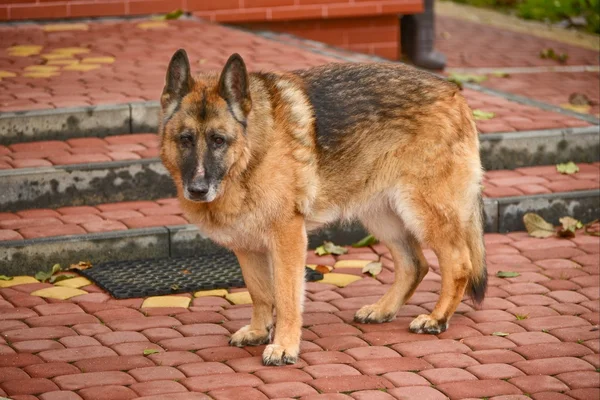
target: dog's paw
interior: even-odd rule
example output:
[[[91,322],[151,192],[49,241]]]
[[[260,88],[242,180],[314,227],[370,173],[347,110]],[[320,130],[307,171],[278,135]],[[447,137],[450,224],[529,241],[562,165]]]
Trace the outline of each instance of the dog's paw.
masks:
[[[434,319],[429,315],[423,314],[420,315],[412,321],[409,327],[410,331],[414,333],[418,333],[437,334],[444,332],[448,327],[448,322],[442,322]]]
[[[256,346],[264,344],[269,343],[271,334],[271,330],[256,330],[250,329],[250,325],[246,325],[233,334],[230,339],[229,342],[230,345],[239,347],[250,346]]]
[[[364,306],[356,312],[354,317],[354,321],[362,323],[378,323],[389,322],[395,318],[395,313],[387,312],[388,311],[383,311],[375,304]]]
[[[262,356],[264,365],[282,366],[288,364],[294,364],[298,361],[299,347],[285,347],[280,345],[274,344],[269,344],[265,349]]]

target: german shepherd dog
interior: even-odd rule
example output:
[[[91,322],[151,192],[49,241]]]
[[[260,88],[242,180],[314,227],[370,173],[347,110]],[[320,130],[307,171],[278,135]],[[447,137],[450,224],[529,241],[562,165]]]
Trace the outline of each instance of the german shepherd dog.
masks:
[[[429,73],[399,64],[333,64],[287,73],[248,73],[242,57],[233,53],[220,73],[206,73],[192,78],[187,53],[180,49],[171,58],[161,99],[161,158],[176,184],[179,200],[186,216],[211,239],[236,253],[253,303],[251,323],[231,335],[230,345],[238,346],[269,344],[276,310],[277,325],[272,343],[265,348],[262,361],[267,365],[293,364],[298,358],[301,335],[307,232],[334,221],[357,219],[388,248],[394,260],[395,281],[380,301],[357,310],[355,320],[362,323],[379,323],[392,320],[400,307],[409,299],[430,268],[419,245],[427,244],[438,256],[442,279],[440,298],[430,315],[420,315],[410,323],[411,332],[437,334],[443,331],[467,291],[477,304],[483,300],[487,282],[482,225],[481,183],[482,175],[477,131],[470,109],[456,86]]]

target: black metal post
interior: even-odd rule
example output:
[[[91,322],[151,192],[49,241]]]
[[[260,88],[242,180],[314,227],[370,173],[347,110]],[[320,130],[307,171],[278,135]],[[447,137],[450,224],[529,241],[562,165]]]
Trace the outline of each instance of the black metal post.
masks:
[[[428,69],[437,70],[443,69],[446,64],[446,56],[434,49],[435,33],[434,4],[434,0],[424,0],[425,11],[420,14],[400,16],[401,47],[401,51],[417,66]]]

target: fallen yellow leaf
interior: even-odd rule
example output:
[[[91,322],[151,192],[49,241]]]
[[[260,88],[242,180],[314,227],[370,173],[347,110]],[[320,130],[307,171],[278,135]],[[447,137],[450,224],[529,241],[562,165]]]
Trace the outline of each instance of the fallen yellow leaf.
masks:
[[[580,113],[588,113],[590,109],[590,105],[574,105],[569,103],[568,103],[561,104],[561,107],[567,109]]]

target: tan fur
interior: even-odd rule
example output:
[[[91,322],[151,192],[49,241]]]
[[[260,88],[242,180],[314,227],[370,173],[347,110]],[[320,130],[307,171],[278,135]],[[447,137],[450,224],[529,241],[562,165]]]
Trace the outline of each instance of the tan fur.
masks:
[[[393,318],[401,305],[408,300],[429,269],[419,243],[427,243],[438,256],[442,274],[442,290],[438,304],[430,315],[420,316],[411,324],[412,331],[433,333],[443,330],[462,298],[468,285],[481,277],[484,259],[479,199],[482,173],[476,129],[466,102],[454,86],[402,66],[355,66],[328,66],[304,72],[249,76],[251,104],[245,134],[234,118],[239,116],[239,107],[230,112],[217,90],[218,76],[210,74],[195,78],[190,91],[181,100],[180,108],[161,129],[161,157],[176,183],[182,208],[191,221],[216,242],[235,251],[254,304],[251,324],[232,335],[231,343],[240,346],[268,342],[273,321],[272,309],[276,309],[277,323],[274,341],[263,353],[264,363],[278,365],[296,361],[299,350],[307,232],[332,221],[358,219],[388,247],[394,259],[396,278],[389,292],[376,304],[364,307],[356,313],[359,322],[383,322]],[[317,130],[320,105],[310,101],[310,95],[320,82],[325,86],[339,68],[362,68],[390,78],[388,82],[364,82],[377,98],[381,97],[386,118],[374,116],[373,111],[358,111],[354,123],[344,135],[325,138]],[[215,200],[205,203],[187,200],[184,195],[175,137],[183,129],[192,129],[200,136],[212,126],[220,126],[236,138],[227,153],[227,171]],[[210,116],[200,122],[193,112],[204,92]],[[419,83],[416,89],[403,92],[410,81]],[[163,101],[163,119],[167,117],[171,106]],[[402,106],[392,106],[397,98],[402,98]]]

